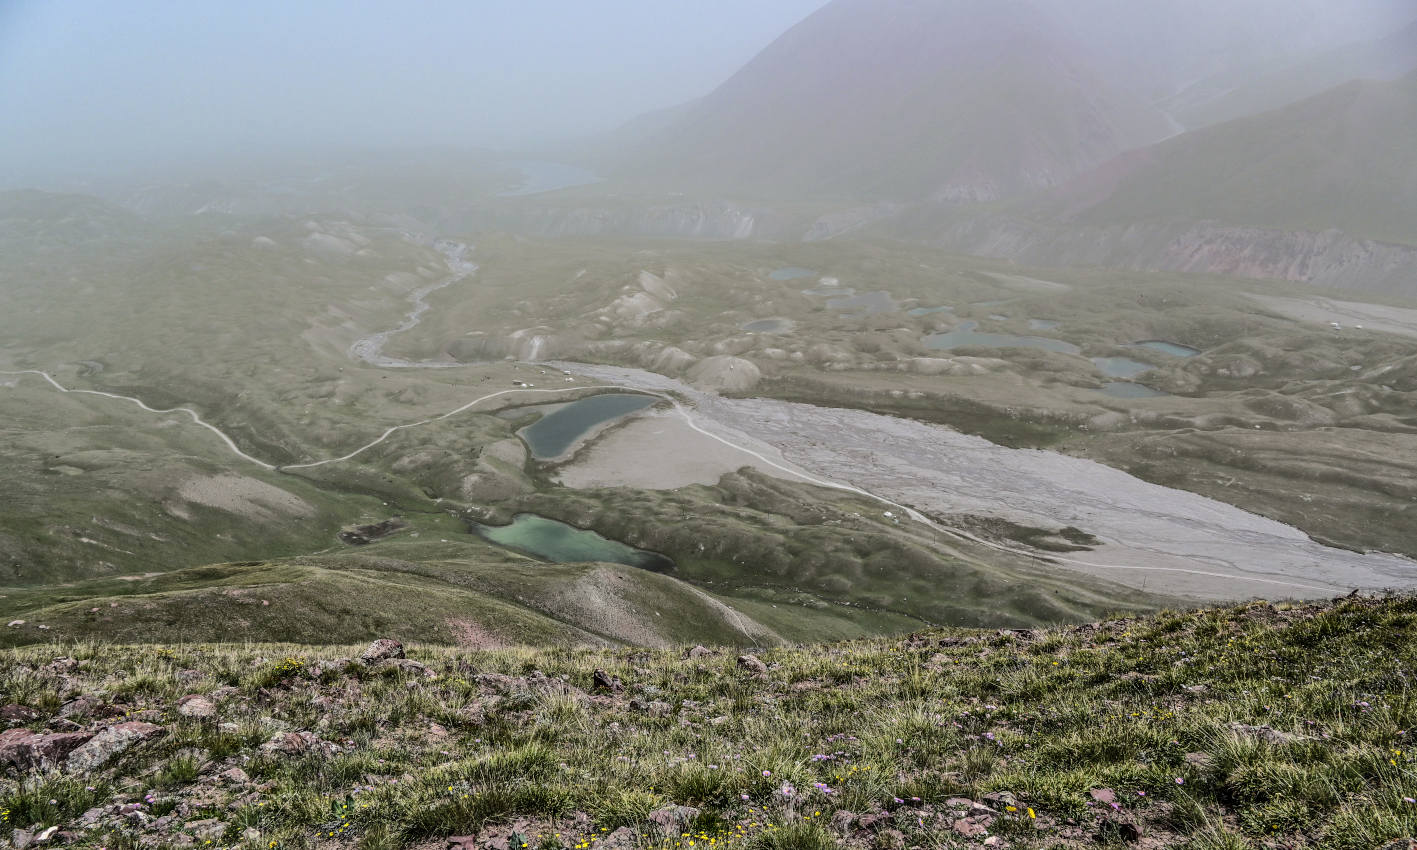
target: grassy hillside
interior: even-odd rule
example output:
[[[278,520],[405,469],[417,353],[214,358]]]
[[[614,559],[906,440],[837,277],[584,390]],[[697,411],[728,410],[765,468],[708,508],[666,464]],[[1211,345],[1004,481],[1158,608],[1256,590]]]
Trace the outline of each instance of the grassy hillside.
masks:
[[[1389,82],[1356,81],[1286,108],[1189,133],[1135,155],[1106,199],[1092,205],[1080,219],[1096,224],[1215,220],[1226,224],[1315,231],[1335,229],[1356,237],[1417,245],[1417,150],[1409,142],[1417,133],[1417,74],[1400,80]],[[1088,185],[1082,194],[1096,192],[1096,185]]]
[[[1417,663],[1417,599],[1393,598],[1302,606],[1265,603],[1047,631],[931,631],[906,638],[776,649],[740,659],[730,652],[411,649],[412,660],[351,661],[361,647],[314,650],[281,645],[136,647],[64,643],[7,651],[0,666],[0,702],[11,725],[5,757],[27,740],[66,766],[45,773],[9,766],[0,784],[0,824],[27,833],[58,826],[72,846],[87,848],[239,847],[244,848],[690,847],[805,848],[1000,847],[1373,848],[1417,833],[1417,760],[1409,742],[1417,719],[1408,673]],[[84,747],[65,761],[63,749],[123,720],[128,742]],[[68,729],[72,739],[28,737],[48,729]]]
[[[920,625],[920,620],[902,614],[846,610],[809,597],[763,600],[718,597],[673,577],[615,564],[547,564],[489,547],[435,543],[422,546],[383,546],[367,552],[206,566],[113,579],[94,579],[58,585],[7,588],[0,598],[0,621],[13,624],[0,631],[0,645],[17,646],[58,639],[115,642],[271,641],[310,644],[351,643],[386,635],[429,644],[475,648],[515,646],[667,646],[697,642],[739,646],[776,645],[791,640],[834,639],[900,632]]]

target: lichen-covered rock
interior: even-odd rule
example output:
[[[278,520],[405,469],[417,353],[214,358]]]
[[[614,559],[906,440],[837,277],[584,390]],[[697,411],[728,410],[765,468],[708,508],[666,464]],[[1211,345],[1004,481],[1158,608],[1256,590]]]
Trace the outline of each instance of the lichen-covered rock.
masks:
[[[738,656],[737,662],[737,666],[741,669],[751,673],[758,674],[766,673],[769,670],[766,664],[754,655],[750,654]]]
[[[77,749],[88,742],[94,736],[84,732],[73,732],[46,734],[32,732],[25,729],[10,729],[0,734],[0,763],[22,771],[48,768],[59,765]]]
[[[105,728],[74,750],[67,759],[67,767],[74,772],[89,772],[102,767],[121,754],[145,742],[165,735],[167,730],[154,724],[138,721],[130,721]]]
[[[697,808],[673,805],[651,812],[648,816],[648,820],[655,825],[662,838],[678,838],[700,814],[701,810]]]
[[[180,699],[177,704],[177,711],[180,715],[191,718],[203,719],[214,717],[217,712],[216,704],[206,697],[199,695],[189,695]]]
[[[405,657],[404,647],[400,642],[390,639],[377,639],[360,655],[360,660],[368,664],[372,664],[391,659],[401,659]]]

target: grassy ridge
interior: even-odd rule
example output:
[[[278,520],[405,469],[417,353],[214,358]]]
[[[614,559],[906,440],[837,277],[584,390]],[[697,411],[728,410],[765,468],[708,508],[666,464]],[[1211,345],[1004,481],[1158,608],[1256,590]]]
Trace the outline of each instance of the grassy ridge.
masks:
[[[141,648],[91,644],[41,646],[9,651],[0,665],[0,702],[30,706],[35,729],[80,692],[93,702],[69,717],[95,730],[120,715],[161,724],[168,732],[94,774],[9,776],[0,787],[7,826],[65,825],[79,847],[164,848],[201,834],[215,847],[445,848],[447,836],[479,835],[479,846],[638,847],[734,846],[775,848],[980,846],[991,835],[1016,848],[1123,845],[1142,837],[1150,846],[1202,848],[1291,847],[1370,848],[1417,832],[1417,763],[1409,740],[1417,720],[1409,673],[1417,664],[1417,599],[1393,598],[1301,606],[1258,604],[1046,631],[931,631],[906,638],[769,650],[757,672],[732,655],[639,650],[413,650],[419,665],[391,662],[369,666],[338,659],[352,651],[267,645]],[[174,711],[177,699],[195,691],[213,700],[214,717],[184,717]],[[619,690],[595,685],[596,670],[620,681]],[[117,806],[135,803],[146,818],[124,816]]]

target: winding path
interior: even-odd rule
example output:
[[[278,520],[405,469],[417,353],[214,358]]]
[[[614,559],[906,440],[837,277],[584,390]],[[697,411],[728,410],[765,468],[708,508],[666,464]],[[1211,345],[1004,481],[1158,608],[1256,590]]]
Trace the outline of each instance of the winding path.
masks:
[[[48,373],[38,370],[20,370],[16,371],[0,371],[0,375],[33,375],[40,376],[57,390],[63,393],[91,395],[131,402],[148,412],[161,415],[183,413],[189,416],[194,423],[209,430],[218,436],[232,452],[242,459],[269,470],[275,470],[276,466],[261,460],[242,451],[230,436],[202,418],[195,410],[187,407],[178,407],[166,409],[155,409],[138,398],[100,391],[69,388],[62,385]]]
[[[1071,565],[1088,570],[1171,573],[1208,578],[1244,581],[1314,593],[1329,593],[1344,589],[1334,583],[1320,585],[1282,579],[1178,567],[1130,564],[1106,564],[1049,553],[1045,557],[1034,551],[993,542],[933,520],[919,510],[857,486],[815,476],[778,461],[750,447],[709,430],[699,424],[669,387],[634,383],[634,377],[620,374],[627,371],[589,368],[590,376],[606,383],[558,388],[515,388],[488,393],[437,416],[389,427],[374,439],[341,456],[296,464],[272,464],[243,451],[231,436],[206,420],[192,407],[154,408],[138,398],[101,391],[66,387],[47,372],[36,370],[0,371],[0,375],[38,376],[60,393],[98,396],[132,403],[147,412],[159,415],[184,414],[195,424],[214,433],[236,457],[266,470],[280,472],[321,467],[350,461],[386,442],[398,433],[456,417],[494,398],[526,394],[549,396],[598,390],[627,390],[666,400],[688,428],[770,467],[811,484],[857,495],[880,503],[941,534],[1013,556]],[[386,357],[381,350],[391,335],[413,329],[431,307],[425,300],[430,293],[467,278],[477,269],[466,257],[468,245],[443,240],[433,244],[447,259],[452,275],[434,285],[416,290],[410,297],[414,305],[401,324],[392,329],[363,338],[349,348],[350,356],[380,368],[447,368],[463,365],[438,361],[410,361]],[[579,364],[553,364],[559,367]]]
[[[309,469],[348,461],[382,444],[399,431],[416,428],[459,415],[490,399],[517,394],[560,394],[593,390],[626,390],[656,397],[669,402],[678,416],[694,431],[755,459],[773,468],[814,485],[858,495],[899,510],[913,520],[943,534],[997,551],[1034,560],[1043,560],[1097,569],[1176,573],[1235,580],[1234,574],[1177,568],[1103,564],[1073,559],[1053,554],[1043,557],[1035,552],[1004,545],[940,524],[913,508],[852,485],[814,476],[779,462],[755,450],[701,427],[677,399],[667,394],[631,385],[601,384],[562,388],[525,388],[504,390],[484,395],[441,415],[415,422],[392,426],[375,439],[342,456],[301,464],[275,465],[256,458],[242,451],[228,435],[204,420],[191,408],[154,409],[137,398],[98,391],[67,388],[47,373],[37,370],[0,371],[0,375],[38,375],[60,392],[93,395],[131,402],[154,414],[186,413],[197,424],[215,433],[235,455],[264,469],[281,472],[299,469]],[[1244,580],[1286,587],[1328,593],[1340,588],[1247,576]]]

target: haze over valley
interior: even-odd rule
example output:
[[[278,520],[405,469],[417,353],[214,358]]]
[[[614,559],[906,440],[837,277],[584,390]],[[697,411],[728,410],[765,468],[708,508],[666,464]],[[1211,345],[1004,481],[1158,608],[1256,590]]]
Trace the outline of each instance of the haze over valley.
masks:
[[[459,694],[444,714],[403,707],[355,725],[316,797],[337,815],[237,820],[235,792],[181,809],[231,847],[336,847],[343,822],[364,848],[506,846],[532,826],[582,837],[634,826],[636,847],[731,835],[753,847],[927,847],[1132,845],[1125,831],[1068,833],[1125,783],[1232,789],[1133,819],[1180,847],[1269,847],[1264,837],[1352,834],[1387,840],[1412,823],[1398,776],[1378,804],[1394,820],[1354,832],[1348,792],[1240,817],[1244,754],[1331,740],[1258,725],[1259,702],[1154,742],[1161,773],[1103,773],[984,802],[993,834],[963,828],[995,778],[1034,764],[971,731],[970,756],[910,754],[844,818],[807,826],[838,843],[792,842],[680,813],[655,844],[642,824],[666,805],[777,807],[775,824],[805,823],[807,784],[831,782],[799,753],[751,767],[767,790],[676,779],[607,779],[594,755],[594,795],[501,804],[397,798],[391,771],[475,799],[573,780],[553,741],[561,713],[612,737],[642,722],[743,731],[753,712],[825,687],[832,673],[770,678],[811,656],[906,639],[914,673],[885,664],[882,705],[920,698],[919,740],[1068,688],[1079,688],[1077,719],[1121,705],[1070,673],[1071,653],[1121,645],[1135,616],[1159,646],[1172,631],[1201,649],[1250,627],[1194,608],[1243,604],[1276,633],[1254,641],[1298,656],[1335,597],[1365,630],[1400,629],[1417,580],[1417,13],[1408,0],[816,0],[486,4],[44,4],[20,1],[0,14],[0,420],[0,638],[18,672],[0,674],[0,703],[69,705],[79,691],[46,679],[47,652],[84,657],[60,674],[93,690],[120,646],[258,644],[208,681],[278,704],[300,690],[285,653],[392,638],[429,650],[319,660],[316,690],[360,670],[330,716],[436,671]],[[306,787],[270,734],[324,734],[313,709],[286,729],[252,714],[219,745],[172,738],[164,774],[117,760],[89,805],[63,817],[24,796],[20,774],[74,763],[0,748],[6,818],[0,848],[97,809],[75,846],[195,846],[200,832],[121,811],[117,789],[240,785],[213,772],[238,767],[251,785]],[[1198,696],[1186,658],[1139,664],[1122,692],[1163,714]],[[1008,647],[1018,665],[958,689],[962,714],[937,715],[913,684]],[[442,741],[511,746],[468,767],[433,768]],[[164,723],[148,700],[177,680],[159,670],[119,713]],[[1354,729],[1394,683],[1340,690]],[[12,712],[25,735],[100,734]],[[390,730],[410,719],[440,729],[405,753]],[[850,709],[816,706],[806,712],[831,736]],[[722,696],[734,706],[701,718],[692,712]],[[719,674],[754,677],[709,695]],[[192,670],[226,663],[196,648]],[[905,730],[869,745],[909,747]]]

